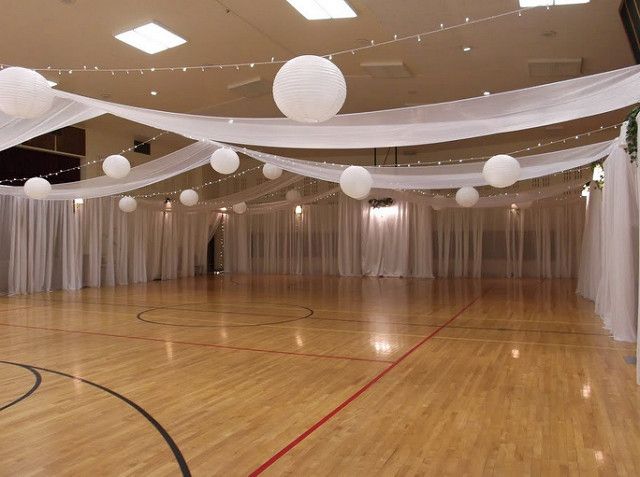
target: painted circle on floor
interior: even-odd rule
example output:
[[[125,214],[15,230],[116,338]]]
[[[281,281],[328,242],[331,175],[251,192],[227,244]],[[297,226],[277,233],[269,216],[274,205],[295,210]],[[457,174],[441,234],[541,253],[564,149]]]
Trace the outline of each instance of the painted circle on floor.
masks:
[[[252,327],[282,324],[309,318],[313,315],[314,311],[306,306],[290,304],[282,304],[254,301],[245,303],[222,303],[210,302],[194,304],[174,305],[163,307],[158,307],[145,310],[137,314],[136,318],[141,321],[152,324],[178,327],[195,328],[219,328]]]

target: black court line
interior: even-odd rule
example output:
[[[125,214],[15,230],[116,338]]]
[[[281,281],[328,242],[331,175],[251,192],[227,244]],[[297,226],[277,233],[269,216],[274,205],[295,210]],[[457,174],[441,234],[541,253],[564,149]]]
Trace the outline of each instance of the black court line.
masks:
[[[20,367],[25,369],[32,373],[34,377],[34,383],[30,389],[25,393],[21,396],[15,399],[11,402],[7,404],[0,407],[0,411],[5,410],[15,405],[24,400],[33,394],[38,388],[42,382],[42,378],[39,372],[29,366],[17,363],[11,363],[3,362],[3,363],[12,365]]]
[[[147,319],[142,317],[147,313],[160,310],[190,311],[178,307],[182,305],[175,305],[164,307],[159,307],[148,309],[138,313],[136,318],[141,321],[152,324],[176,327],[195,328],[233,328],[256,327],[289,323],[298,321],[309,318],[314,315],[314,310],[305,306],[299,305],[284,304],[264,303],[257,304],[295,307],[306,310],[307,314],[303,316],[285,320],[248,324],[232,324],[192,325],[169,323]],[[199,312],[208,313],[226,313],[218,311],[196,310]],[[264,316],[266,315],[260,314],[243,313],[246,315]],[[193,304],[186,304],[183,306],[188,306]],[[211,302],[207,302],[202,304],[208,304]]]
[[[139,405],[128,398],[104,386],[80,377],[71,375],[63,372],[21,363],[0,360],[0,363],[22,367],[26,369],[42,371],[64,377],[87,384],[105,392],[122,401],[131,407],[144,417],[161,435],[171,450],[183,476],[190,477],[191,473],[185,459],[177,445],[170,435],[158,421]]]

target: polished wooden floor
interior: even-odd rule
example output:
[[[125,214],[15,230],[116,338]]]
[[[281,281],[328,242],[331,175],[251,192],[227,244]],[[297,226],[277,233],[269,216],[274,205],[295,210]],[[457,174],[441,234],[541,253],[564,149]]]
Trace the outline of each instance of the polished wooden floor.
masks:
[[[0,298],[0,476],[191,475],[295,475],[299,476],[444,475],[640,475],[640,389],[635,383],[633,366],[624,361],[635,354],[632,344],[616,343],[607,336],[590,303],[577,297],[570,280],[436,280],[222,276],[129,286]]]

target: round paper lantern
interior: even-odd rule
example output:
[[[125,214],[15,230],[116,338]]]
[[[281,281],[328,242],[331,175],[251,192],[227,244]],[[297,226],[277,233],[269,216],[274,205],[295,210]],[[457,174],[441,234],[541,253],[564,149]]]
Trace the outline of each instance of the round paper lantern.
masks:
[[[238,169],[240,162],[238,154],[230,148],[223,147],[217,150],[213,153],[210,159],[211,167],[218,173],[227,175],[233,173]]]
[[[119,201],[118,205],[121,211],[128,213],[134,212],[137,208],[137,202],[135,198],[128,196],[123,196]]]
[[[282,174],[283,170],[280,168],[276,166],[271,164],[265,163],[262,170],[263,171],[263,175],[268,179],[273,180],[279,178]]]
[[[482,173],[486,181],[493,187],[500,188],[511,186],[519,180],[521,172],[521,168],[519,162],[514,158],[508,155],[501,154],[492,157],[484,164]]]
[[[47,197],[51,191],[51,185],[48,180],[38,177],[34,177],[27,180],[24,185],[23,189],[25,193],[29,198],[36,199],[43,199]]]
[[[339,180],[340,186],[342,190],[347,196],[360,200],[365,198],[369,193],[373,184],[373,179],[368,170],[360,166],[348,166],[342,173]]]
[[[39,117],[45,114],[52,106],[55,96],[53,91],[46,80],[41,74],[29,69],[18,67],[10,67],[0,71],[0,111],[10,116],[23,119],[31,119]]]
[[[243,214],[246,212],[247,208],[247,206],[245,202],[243,202],[233,205],[232,210],[237,214]]]
[[[281,67],[275,78],[273,86],[273,96],[276,104],[282,113],[289,118],[296,121],[308,123],[317,123],[325,121],[336,115],[340,110],[345,102],[347,89],[345,79],[339,68],[329,60],[318,56],[306,55],[291,59]]]
[[[103,161],[102,168],[105,174],[110,177],[116,179],[120,179],[125,177],[129,174],[131,167],[129,162],[124,156],[118,155],[110,155]]]
[[[458,204],[462,207],[472,207],[478,202],[479,198],[479,193],[475,188],[471,187],[461,187],[456,193],[455,199]]]
[[[186,189],[181,192],[179,198],[180,202],[184,205],[188,207],[195,206],[198,202],[199,198],[198,194],[195,190],[191,189]]]
[[[288,202],[294,202],[298,201],[301,197],[301,195],[299,191],[295,189],[290,189],[292,190],[287,191],[285,197]]]

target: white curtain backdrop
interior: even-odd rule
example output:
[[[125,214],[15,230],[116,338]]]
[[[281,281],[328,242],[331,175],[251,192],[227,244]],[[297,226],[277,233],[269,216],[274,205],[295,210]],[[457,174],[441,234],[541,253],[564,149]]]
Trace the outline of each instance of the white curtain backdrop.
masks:
[[[443,277],[577,277],[585,204],[583,200],[562,201],[555,204],[515,210],[506,208],[480,209],[447,209],[434,213],[429,205],[398,200],[392,206],[374,209],[368,203],[341,196],[337,204],[321,203],[305,206],[303,215],[296,215],[292,207],[269,214],[228,215],[225,219],[225,271],[236,272],[305,274],[337,274],[345,276],[428,277],[438,276]]]
[[[638,215],[637,194],[635,180],[636,166],[630,163],[629,156],[621,147],[617,147],[604,163],[605,177],[602,205],[601,248],[602,249],[600,279],[596,300],[596,311],[603,319],[605,328],[611,331],[614,338],[621,341],[635,341],[637,336],[638,291]]]
[[[119,285],[161,279],[169,279],[206,273],[208,242],[219,223],[219,215],[211,212],[195,213],[179,213],[141,206],[133,214],[123,214],[118,208],[116,198],[90,200],[75,208],[71,201],[36,201],[12,197],[0,197],[0,276],[0,292],[12,294],[29,293],[59,289],[75,290],[85,286],[95,287]]]
[[[602,260],[602,242],[603,238],[602,229],[602,191],[593,180],[589,188],[590,191],[587,203],[587,212],[583,237],[583,242],[581,251],[580,268],[578,276],[577,289],[577,293],[587,299],[594,301],[596,300],[603,267]]]
[[[512,210],[507,208],[479,209],[448,209],[436,212],[437,275],[441,277],[477,277],[484,276],[509,277],[568,278],[577,276],[584,212],[584,202],[572,201],[561,205]]]

